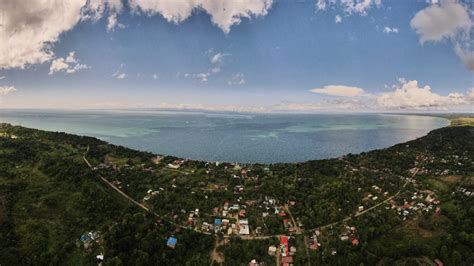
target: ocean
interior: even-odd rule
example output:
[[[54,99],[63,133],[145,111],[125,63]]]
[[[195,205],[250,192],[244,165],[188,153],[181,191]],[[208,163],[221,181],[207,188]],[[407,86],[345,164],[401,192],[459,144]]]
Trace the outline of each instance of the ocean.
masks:
[[[429,131],[449,125],[449,121],[441,118],[424,116],[376,114],[255,114],[163,111],[64,111],[0,110],[0,121],[17,125],[51,131],[58,131],[96,137],[111,143],[149,152],[205,161],[255,163],[298,162],[310,160],[331,158],[350,153],[358,153],[387,147],[426,135]]]

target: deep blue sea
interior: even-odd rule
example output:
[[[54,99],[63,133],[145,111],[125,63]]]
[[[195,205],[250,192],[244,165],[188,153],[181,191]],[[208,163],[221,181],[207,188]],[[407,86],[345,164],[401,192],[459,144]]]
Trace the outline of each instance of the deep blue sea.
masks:
[[[150,151],[155,153],[208,161],[249,162],[271,163],[276,162],[293,162],[336,157],[349,153],[356,153],[383,148],[420,137],[432,130],[449,125],[449,120],[434,117],[405,115],[355,114],[242,114],[191,112],[147,111],[89,111],[85,112],[57,111],[3,110],[0,114],[0,121],[44,130],[65,132],[96,137],[114,144],[122,145],[134,149]]]

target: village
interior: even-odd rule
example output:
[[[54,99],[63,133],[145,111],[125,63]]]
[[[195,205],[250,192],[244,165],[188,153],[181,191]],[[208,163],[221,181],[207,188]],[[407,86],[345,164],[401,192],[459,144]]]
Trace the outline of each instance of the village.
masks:
[[[323,250],[333,256],[338,255],[336,247],[324,246],[325,243],[332,243],[326,239],[336,236],[339,242],[355,247],[361,244],[361,240],[356,227],[350,224],[351,219],[358,217],[376,208],[383,206],[385,210],[390,211],[397,215],[402,222],[427,213],[440,214],[440,202],[436,197],[435,192],[422,188],[418,181],[414,177],[426,170],[417,167],[424,158],[418,157],[414,163],[415,167],[409,170],[410,177],[400,177],[400,182],[404,184],[403,189],[394,194],[387,191],[377,185],[373,185],[366,190],[361,187],[356,189],[363,199],[352,212],[348,214],[346,218],[311,229],[304,226],[299,217],[293,217],[290,209],[299,203],[295,200],[280,200],[272,196],[267,195],[259,198],[253,198],[249,195],[246,185],[259,180],[261,176],[253,175],[253,171],[272,176],[272,169],[268,166],[242,166],[238,164],[232,164],[206,163],[205,175],[211,175],[217,171],[221,175],[223,170],[229,177],[230,182],[221,182],[209,183],[199,190],[191,187],[185,187],[192,194],[204,194],[203,201],[211,201],[214,192],[223,192],[227,195],[231,195],[232,200],[224,200],[219,204],[207,209],[202,207],[189,209],[181,208],[179,212],[174,212],[168,215],[168,219],[174,224],[182,228],[222,238],[225,246],[231,242],[227,239],[237,238],[248,240],[274,239],[275,244],[268,246],[268,256],[274,257],[277,265],[292,265],[298,255]],[[107,170],[114,172],[136,170],[153,174],[158,171],[162,171],[188,177],[194,173],[195,169],[186,166],[187,160],[178,159],[168,163],[163,162],[164,157],[159,156],[152,159],[154,165],[147,167],[143,164],[136,166],[125,164],[120,166],[109,163],[102,163],[92,169],[96,171]],[[170,179],[172,185],[165,185],[149,187],[142,195],[140,203],[154,210],[154,202],[159,201],[160,196],[178,188],[177,177]],[[173,250],[179,243],[179,237],[171,234],[166,241],[167,246]],[[125,181],[115,178],[109,181],[120,190],[129,186]],[[248,264],[256,266],[266,264],[253,258]],[[466,196],[471,196],[471,192],[460,187],[456,190]],[[299,244],[295,239],[300,236],[305,240]],[[360,169],[352,168],[355,173]],[[297,252],[300,248],[304,252]]]

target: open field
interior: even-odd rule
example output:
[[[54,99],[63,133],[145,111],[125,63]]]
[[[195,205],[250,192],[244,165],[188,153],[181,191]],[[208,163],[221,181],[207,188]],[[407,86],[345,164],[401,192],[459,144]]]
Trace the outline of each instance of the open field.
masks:
[[[457,118],[451,119],[451,125],[449,126],[474,126],[474,117],[461,117]]]

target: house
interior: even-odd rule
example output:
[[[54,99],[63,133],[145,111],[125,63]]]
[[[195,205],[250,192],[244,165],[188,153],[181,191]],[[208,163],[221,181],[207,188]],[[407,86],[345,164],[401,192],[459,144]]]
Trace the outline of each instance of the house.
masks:
[[[364,206],[359,206],[358,209],[359,213],[360,212],[364,210]]]
[[[286,257],[282,257],[282,261],[283,265],[288,265],[292,263],[293,263],[293,257],[291,256],[284,256]]]
[[[352,241],[352,245],[355,246],[359,245],[359,240],[357,238],[353,238]]]
[[[222,224],[222,220],[220,218],[216,218],[214,221],[214,225],[217,226],[221,226]]]
[[[89,236],[84,234],[85,235],[81,235],[80,240],[80,241],[84,243],[84,244],[92,241],[92,240]]]
[[[268,255],[273,256],[277,253],[276,252],[277,248],[274,246],[270,246],[268,249]]]
[[[248,220],[246,219],[243,219],[239,220],[239,234],[242,235],[249,235],[250,233],[249,225],[248,224]]]
[[[344,235],[340,237],[341,241],[348,241],[349,239],[349,237],[345,235]]]
[[[257,259],[255,259],[251,260],[251,262],[249,264],[249,266],[258,266],[259,265],[257,261],[255,260]]]
[[[176,238],[173,236],[172,236],[168,238],[167,242],[167,246],[173,249],[174,249],[177,243],[177,238]]]
[[[437,266],[444,266],[444,263],[439,259],[435,259],[434,262],[435,262]]]
[[[288,253],[288,236],[281,236],[280,241],[280,245],[284,248],[282,256],[286,256]]]
[[[297,250],[295,246],[291,246],[290,249],[289,255],[290,254],[291,255],[295,255]]]
[[[101,252],[100,254],[96,256],[97,263],[98,261],[99,263],[104,261],[104,256]]]

